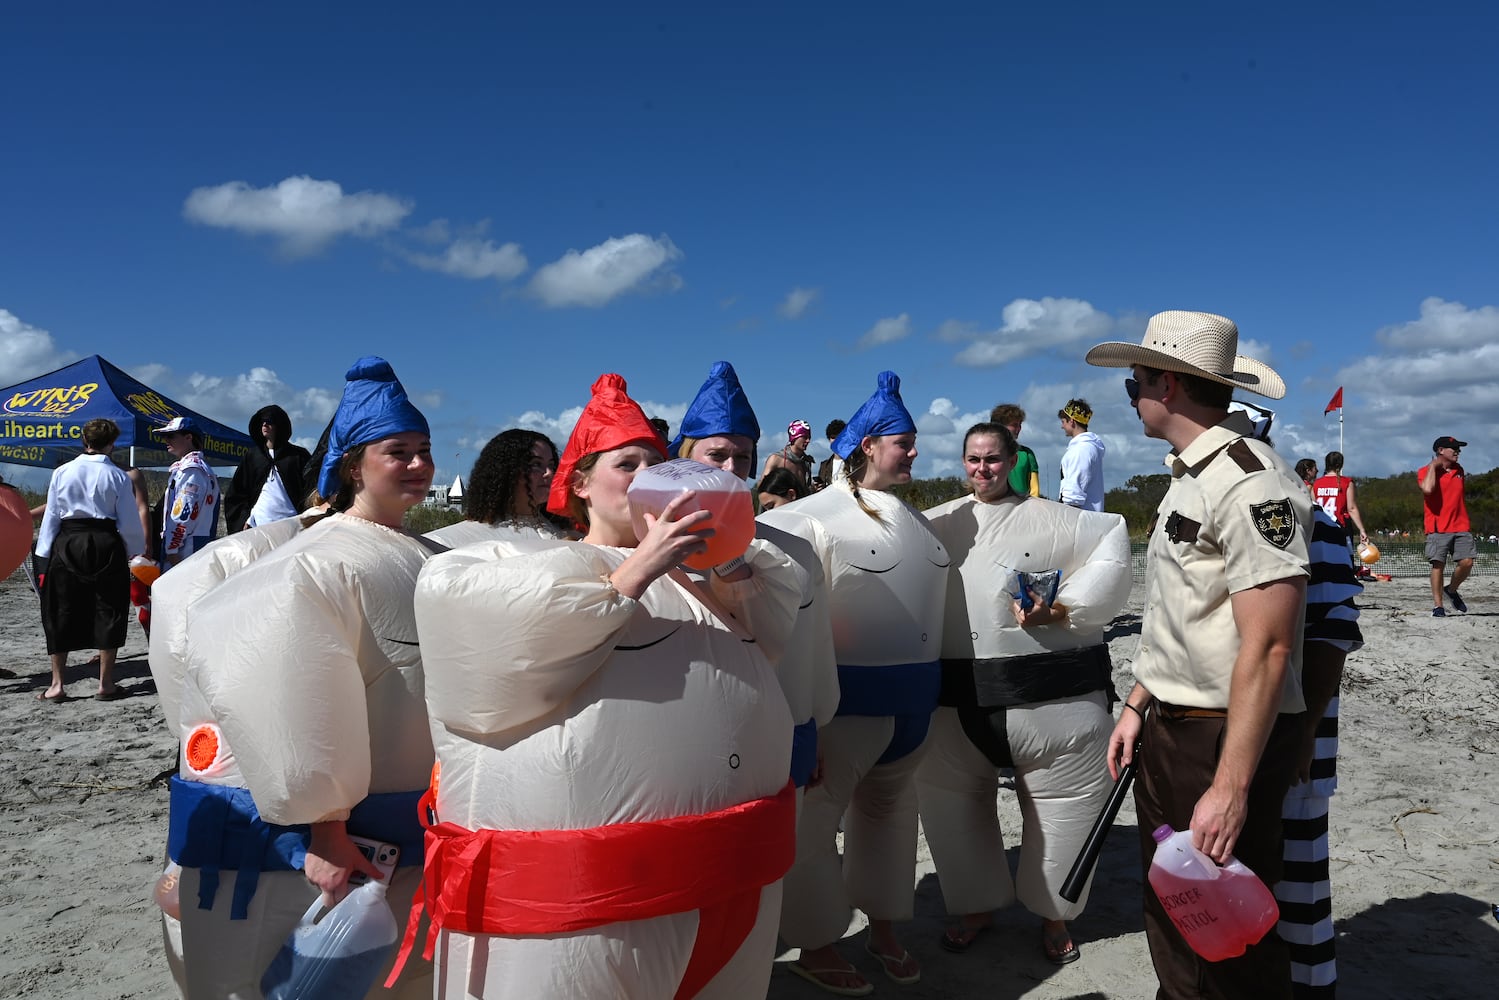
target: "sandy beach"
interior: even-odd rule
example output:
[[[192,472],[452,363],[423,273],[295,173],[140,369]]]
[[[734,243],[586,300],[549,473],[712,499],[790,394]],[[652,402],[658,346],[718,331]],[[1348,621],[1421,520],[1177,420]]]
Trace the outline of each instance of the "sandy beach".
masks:
[[[1332,870],[1341,995],[1352,998],[1452,998],[1491,995],[1499,978],[1499,925],[1490,911],[1499,898],[1499,577],[1478,576],[1464,588],[1471,613],[1433,620],[1424,576],[1370,584],[1361,601],[1366,648],[1350,657],[1343,685],[1340,787],[1331,815]],[[109,703],[92,700],[98,677],[85,652],[72,655],[66,703],[39,702],[49,675],[35,597],[20,573],[0,583],[0,710],[6,719],[0,739],[0,939],[0,997],[73,998],[165,998],[175,995],[161,949],[158,912],[150,893],[164,856],[167,804],[164,775],[174,764],[175,744],[162,725],[141,631],[133,625],[116,674],[129,696]],[[922,983],[902,988],[885,981],[862,949],[863,933],[856,923],[843,950],[876,984],[875,996],[1141,1000],[1154,995],[1155,984],[1141,926],[1133,808],[1127,802],[1109,838],[1086,913],[1072,925],[1082,960],[1058,969],[1042,958],[1036,918],[1011,907],[965,956],[949,955],[936,944],[945,917],[941,891],[923,846],[917,875],[916,919],[902,934],[925,968]],[[1118,689],[1127,692],[1139,633],[1139,582],[1130,606],[1109,632]],[[769,997],[786,1000],[827,996],[778,968]],[[1005,829],[1020,829],[1012,794],[1001,792]]]

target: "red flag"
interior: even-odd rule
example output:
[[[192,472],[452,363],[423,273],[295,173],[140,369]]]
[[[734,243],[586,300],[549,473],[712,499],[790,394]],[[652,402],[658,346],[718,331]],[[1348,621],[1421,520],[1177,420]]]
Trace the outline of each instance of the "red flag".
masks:
[[[1335,409],[1341,409],[1343,406],[1343,388],[1340,386],[1324,410],[1324,415],[1331,412]]]

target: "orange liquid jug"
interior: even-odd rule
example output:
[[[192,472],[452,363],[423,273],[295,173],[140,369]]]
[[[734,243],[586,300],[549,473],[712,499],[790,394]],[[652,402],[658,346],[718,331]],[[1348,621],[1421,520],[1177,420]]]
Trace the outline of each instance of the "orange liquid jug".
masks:
[[[754,536],[755,524],[751,495],[744,482],[731,473],[690,460],[678,459],[642,469],[638,471],[627,490],[632,522],[637,538],[644,537],[647,530],[644,517],[647,512],[658,518],[663,509],[682,492],[692,490],[694,499],[676,514],[679,518],[698,510],[707,510],[713,515],[706,525],[714,532],[707,540],[708,550],[686,559],[684,564],[696,570],[706,570],[743,555]]]
[[[1233,857],[1221,868],[1192,845],[1191,831],[1174,831],[1164,824],[1152,833],[1158,845],[1149,872],[1149,883],[1172,921],[1194,951],[1209,962],[1241,956],[1247,947],[1260,941],[1279,919],[1278,907],[1272,893],[1252,871]]]

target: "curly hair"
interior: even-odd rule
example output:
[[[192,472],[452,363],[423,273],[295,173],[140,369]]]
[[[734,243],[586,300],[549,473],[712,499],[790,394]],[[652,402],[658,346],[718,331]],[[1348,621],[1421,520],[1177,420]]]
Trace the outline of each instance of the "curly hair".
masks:
[[[551,453],[550,462],[554,470],[560,456],[556,447],[548,437],[538,432],[522,429],[509,429],[497,435],[486,444],[472,467],[465,502],[465,517],[469,520],[489,524],[515,519],[539,517],[545,512],[528,502],[529,510],[515,510],[517,486],[527,475],[534,445],[540,443]]]

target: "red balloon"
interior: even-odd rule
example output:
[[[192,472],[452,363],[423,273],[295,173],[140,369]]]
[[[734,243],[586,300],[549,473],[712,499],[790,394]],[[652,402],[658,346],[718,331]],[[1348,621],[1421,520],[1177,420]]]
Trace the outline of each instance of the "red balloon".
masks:
[[[19,567],[29,555],[32,542],[32,519],[24,497],[18,490],[0,485],[0,578],[7,577]]]

